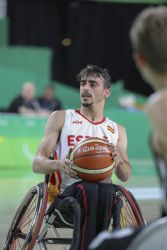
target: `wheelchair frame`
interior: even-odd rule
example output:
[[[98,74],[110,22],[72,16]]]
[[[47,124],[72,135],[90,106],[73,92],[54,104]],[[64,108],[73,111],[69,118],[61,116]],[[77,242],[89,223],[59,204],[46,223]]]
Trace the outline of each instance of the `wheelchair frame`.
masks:
[[[70,250],[77,250],[79,245],[80,217],[81,210],[79,205],[76,199],[72,197],[65,198],[61,200],[58,207],[54,208],[52,212],[48,212],[53,203],[52,202],[47,210],[48,196],[48,188],[47,184],[48,178],[45,178],[45,182],[40,183],[37,185],[31,188],[24,198],[20,205],[12,222],[5,240],[2,250],[32,250],[37,242],[41,250],[47,250],[47,244],[53,244],[70,245]],[[136,200],[132,194],[122,186],[117,186],[118,190],[116,193],[116,204],[110,226],[109,230],[131,226],[141,225],[145,225],[146,223],[138,204]],[[73,230],[73,237],[71,238],[61,237],[58,231],[63,228],[69,228]],[[71,211],[75,215],[72,223],[66,219],[61,211],[62,207],[66,211]],[[55,237],[47,237],[47,236],[51,230]],[[56,199],[60,198],[58,196]]]

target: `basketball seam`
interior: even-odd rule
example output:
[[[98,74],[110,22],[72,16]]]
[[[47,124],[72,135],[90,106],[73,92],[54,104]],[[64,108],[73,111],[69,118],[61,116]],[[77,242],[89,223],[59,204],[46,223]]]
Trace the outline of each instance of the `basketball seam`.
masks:
[[[73,169],[80,172],[80,173],[89,174],[97,174],[106,173],[108,171],[112,170],[115,164],[115,160],[113,163],[113,164],[110,165],[102,169],[87,169],[83,168],[85,169],[79,167],[75,165],[72,165],[72,169]]]
[[[93,156],[102,156],[100,155],[104,156],[108,156],[111,154],[109,153],[103,152],[105,153],[96,153],[88,155],[85,155],[74,158],[73,159],[72,161],[79,159],[80,159]]]
[[[80,147],[85,144],[85,139],[82,143],[82,140],[74,149],[71,153],[70,156],[70,160],[74,159],[73,158],[73,156],[75,152],[78,148],[79,147]],[[89,140],[89,143],[96,142],[102,142],[102,139],[98,138],[100,139],[93,139]]]

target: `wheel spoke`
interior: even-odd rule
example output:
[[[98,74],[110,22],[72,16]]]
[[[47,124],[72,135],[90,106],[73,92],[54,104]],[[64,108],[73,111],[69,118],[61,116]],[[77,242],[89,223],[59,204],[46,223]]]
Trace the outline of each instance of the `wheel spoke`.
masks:
[[[32,207],[36,201],[36,198],[31,205],[30,207],[30,204],[27,210],[26,210],[24,215],[19,224],[21,229],[23,229],[29,222],[30,224],[32,219],[30,219],[30,215],[32,215],[32,213],[34,210],[36,206]],[[29,221],[26,220],[29,219]]]
[[[124,188],[120,186],[119,185],[118,197],[122,199],[123,205],[121,209],[120,219],[120,223],[121,227],[122,228],[130,226],[134,226],[141,225],[145,224],[145,222],[140,210],[139,206],[138,206],[137,202],[133,196],[129,191]]]
[[[32,188],[27,194],[20,205],[11,225],[4,244],[3,250],[16,250],[27,249],[31,244],[31,249],[32,249],[36,241],[37,236],[38,238],[38,233],[40,229],[45,212],[47,203],[47,187],[45,183],[42,183]],[[41,204],[45,204],[42,207]]]

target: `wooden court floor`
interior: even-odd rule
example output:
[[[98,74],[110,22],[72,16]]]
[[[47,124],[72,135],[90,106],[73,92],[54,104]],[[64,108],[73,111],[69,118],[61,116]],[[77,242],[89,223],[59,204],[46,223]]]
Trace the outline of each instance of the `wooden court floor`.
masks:
[[[35,176],[33,175],[21,177],[12,177],[11,175],[9,179],[6,175],[0,175],[0,231],[0,248],[1,250],[5,237],[5,236],[10,225],[12,219],[22,199],[28,190],[34,185],[44,180],[42,176]],[[155,219],[159,217],[160,205],[160,200],[158,199],[148,199],[141,200],[141,198],[138,202],[144,215],[147,222],[148,222]],[[133,185],[133,187],[136,182],[138,186],[140,182],[141,184],[139,185],[143,185],[143,180],[144,180],[145,183],[151,183],[151,187],[153,185],[157,185],[157,180],[153,180],[153,177],[146,176],[145,179],[140,180],[139,181],[139,177],[134,176],[130,182],[129,181],[128,187]],[[50,247],[52,248],[47,248],[50,250],[55,249],[55,247]],[[57,248],[56,246],[56,249],[66,249],[64,248]],[[68,235],[68,231],[66,231],[67,236]],[[40,248],[35,248],[38,249]]]

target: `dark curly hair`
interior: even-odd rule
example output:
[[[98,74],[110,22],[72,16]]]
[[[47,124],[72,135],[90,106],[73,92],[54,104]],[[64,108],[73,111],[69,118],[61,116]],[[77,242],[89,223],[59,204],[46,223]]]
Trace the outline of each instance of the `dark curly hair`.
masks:
[[[83,68],[77,76],[76,78],[80,83],[81,79],[86,78],[90,76],[97,77],[102,77],[104,80],[104,88],[110,88],[111,84],[111,77],[107,69],[92,65],[88,65],[84,68]]]

